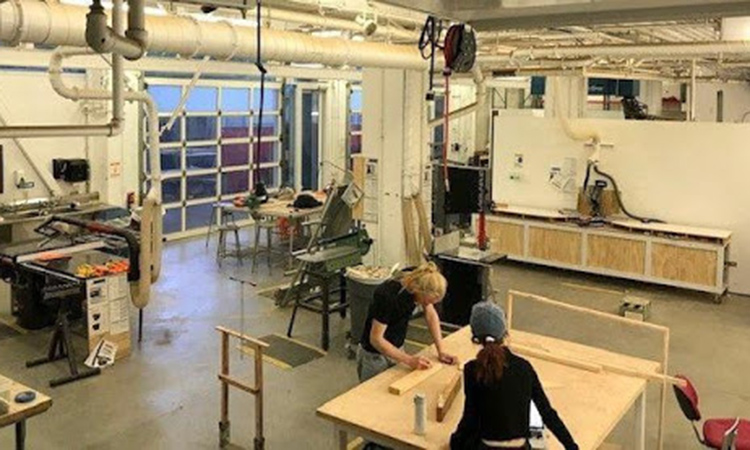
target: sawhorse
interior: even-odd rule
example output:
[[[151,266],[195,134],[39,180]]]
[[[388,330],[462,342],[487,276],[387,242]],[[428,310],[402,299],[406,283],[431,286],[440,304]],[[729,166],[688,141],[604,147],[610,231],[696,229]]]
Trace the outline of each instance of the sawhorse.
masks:
[[[221,368],[218,377],[221,383],[221,419],[219,425],[220,448],[224,448],[230,443],[229,397],[229,387],[231,386],[255,396],[256,434],[254,440],[254,450],[264,450],[265,440],[263,433],[263,349],[268,348],[269,344],[223,327],[215,327],[221,334]],[[254,386],[249,386],[230,376],[229,365],[229,337],[237,338],[241,345],[250,346],[254,351],[254,363],[255,369]]]

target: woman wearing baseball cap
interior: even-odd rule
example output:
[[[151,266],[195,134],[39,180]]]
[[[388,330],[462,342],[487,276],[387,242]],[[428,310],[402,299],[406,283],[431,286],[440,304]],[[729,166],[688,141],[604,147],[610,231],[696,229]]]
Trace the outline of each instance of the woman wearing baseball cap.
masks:
[[[563,445],[566,450],[577,450],[578,446],[546,396],[535,370],[528,361],[512,353],[505,344],[507,329],[505,314],[501,307],[491,302],[483,302],[473,306],[470,321],[473,340],[483,346],[477,357],[464,366],[465,403],[463,415],[457,429],[451,437],[451,449],[529,449],[530,430],[529,425],[531,402],[534,402],[546,426]]]

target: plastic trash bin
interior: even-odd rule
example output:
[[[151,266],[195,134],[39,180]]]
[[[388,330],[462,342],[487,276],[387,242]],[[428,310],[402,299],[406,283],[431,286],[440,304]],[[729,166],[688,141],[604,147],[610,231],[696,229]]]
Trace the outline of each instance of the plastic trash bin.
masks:
[[[354,270],[347,270],[346,277],[346,282],[347,296],[350,306],[350,326],[349,341],[347,346],[350,358],[354,357],[358,345],[362,336],[364,329],[370,305],[372,303],[376,289],[390,278],[376,278],[362,277]]]

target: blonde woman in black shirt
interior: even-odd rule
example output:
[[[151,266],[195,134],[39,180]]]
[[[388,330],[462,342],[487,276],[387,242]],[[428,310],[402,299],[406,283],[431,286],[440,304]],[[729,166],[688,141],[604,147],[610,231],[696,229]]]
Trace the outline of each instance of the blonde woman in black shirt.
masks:
[[[451,450],[475,449],[528,449],[530,433],[529,423],[531,402],[534,402],[546,426],[562,444],[566,450],[577,450],[578,446],[548,399],[533,367],[528,361],[512,353],[505,345],[507,329],[504,311],[500,306],[490,302],[482,302],[473,307],[470,322],[473,340],[483,346],[477,357],[464,366],[465,405],[463,415],[457,429],[451,438]]]
[[[402,348],[405,341],[409,322],[416,307],[421,305],[431,335],[438,351],[438,358],[442,363],[455,364],[456,358],[443,350],[439,316],[433,304],[441,302],[447,290],[447,282],[434,263],[426,263],[413,270],[404,272],[399,276],[384,283],[376,289],[373,301],[369,308],[368,314],[357,355],[357,368],[360,381],[364,382],[400,362],[414,369],[424,370],[431,366],[430,360],[422,357],[405,353]]]

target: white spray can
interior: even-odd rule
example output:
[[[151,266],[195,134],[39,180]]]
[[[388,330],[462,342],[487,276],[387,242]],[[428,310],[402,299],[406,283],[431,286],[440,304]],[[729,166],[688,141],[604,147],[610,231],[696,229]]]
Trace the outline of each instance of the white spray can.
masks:
[[[414,433],[421,436],[425,435],[426,431],[426,399],[424,394],[419,393],[414,396],[415,419],[414,420]]]

